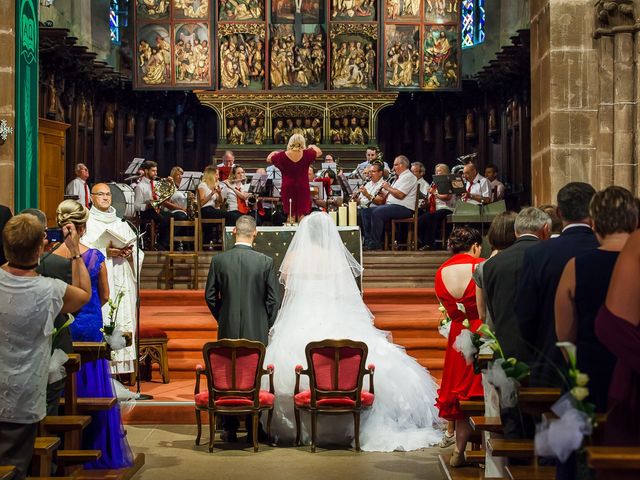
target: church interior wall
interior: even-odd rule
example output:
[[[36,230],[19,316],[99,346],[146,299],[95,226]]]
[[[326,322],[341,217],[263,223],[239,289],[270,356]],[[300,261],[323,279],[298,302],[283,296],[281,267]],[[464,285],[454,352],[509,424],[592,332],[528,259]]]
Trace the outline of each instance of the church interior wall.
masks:
[[[15,2],[0,2],[0,57],[2,61],[2,68],[0,68],[0,108],[0,120],[6,121],[9,127],[15,127],[15,15]],[[8,134],[5,142],[0,145],[0,205],[13,205],[14,191],[14,134]]]

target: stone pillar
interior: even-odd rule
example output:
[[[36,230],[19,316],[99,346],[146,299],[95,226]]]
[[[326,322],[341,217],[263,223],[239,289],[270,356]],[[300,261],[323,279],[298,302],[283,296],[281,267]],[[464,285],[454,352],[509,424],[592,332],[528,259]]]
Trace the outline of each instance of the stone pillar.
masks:
[[[14,133],[9,135],[4,144],[0,145],[0,204],[8,206],[14,211],[14,148],[15,126],[15,93],[14,89],[15,79],[15,2],[11,1],[0,2],[0,86],[0,121],[5,120],[10,128],[14,129]]]
[[[594,13],[590,2],[583,0],[532,0],[530,4],[531,20],[532,146],[531,144],[533,204],[555,203],[557,191],[569,181],[582,181],[593,183],[596,153],[598,98],[598,74],[597,53],[593,45]]]
[[[613,138],[614,142],[613,147],[613,183],[633,191],[635,186],[634,169],[634,143],[635,117],[634,112],[635,108],[634,89],[634,65],[635,61],[633,36],[631,32],[621,32],[614,35],[614,86],[613,123],[614,127]]]

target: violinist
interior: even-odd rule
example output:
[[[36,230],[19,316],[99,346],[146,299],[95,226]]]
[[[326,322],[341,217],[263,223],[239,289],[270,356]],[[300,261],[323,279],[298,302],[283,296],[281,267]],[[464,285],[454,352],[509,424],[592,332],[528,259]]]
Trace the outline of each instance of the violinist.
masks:
[[[418,232],[422,250],[429,250],[435,248],[435,240],[441,232],[443,221],[450,214],[452,214],[456,203],[456,196],[453,194],[440,194],[435,183],[432,183],[429,189],[427,199],[427,204],[424,212],[418,218]],[[435,168],[435,175],[450,175],[450,168],[445,164],[438,164]]]
[[[227,226],[234,226],[237,219],[243,215],[249,213],[249,207],[247,203],[250,195],[248,191],[249,185],[245,184],[246,178],[244,169],[240,165],[236,164],[231,168],[230,174],[228,179],[221,183],[222,192],[228,203],[228,209],[225,217]]]

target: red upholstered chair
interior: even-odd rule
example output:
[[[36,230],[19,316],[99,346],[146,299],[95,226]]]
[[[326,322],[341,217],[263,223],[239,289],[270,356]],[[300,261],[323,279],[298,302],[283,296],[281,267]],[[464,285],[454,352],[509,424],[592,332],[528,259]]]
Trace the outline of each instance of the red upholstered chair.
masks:
[[[196,445],[199,445],[201,434],[201,411],[208,411],[210,428],[209,452],[213,452],[215,435],[216,415],[252,415],[253,448],[258,452],[258,424],[260,411],[268,410],[267,431],[269,437],[274,403],[274,392],[273,379],[274,367],[270,365],[263,369],[265,346],[259,341],[223,339],[216,342],[210,342],[203,345],[204,369],[200,364],[196,368],[195,398],[197,429]],[[261,379],[264,374],[269,374],[269,391],[260,390]],[[207,390],[200,393],[200,378],[204,374],[207,379]]]
[[[296,424],[296,445],[300,445],[301,428],[300,421],[300,410],[310,411],[312,432],[311,439],[311,451],[316,452],[317,414],[353,414],[356,451],[360,451],[359,430],[361,410],[372,407],[374,399],[374,365],[365,366],[368,350],[366,343],[350,340],[325,340],[310,343],[306,346],[307,370],[299,365],[295,367],[296,379],[294,395],[294,408]],[[300,377],[303,373],[309,377],[310,390],[300,391]],[[362,391],[363,378],[369,374],[369,391]]]

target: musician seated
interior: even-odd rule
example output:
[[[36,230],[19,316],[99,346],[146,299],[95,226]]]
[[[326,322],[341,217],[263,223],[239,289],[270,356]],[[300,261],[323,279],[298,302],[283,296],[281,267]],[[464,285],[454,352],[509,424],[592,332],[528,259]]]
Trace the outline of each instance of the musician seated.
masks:
[[[466,182],[465,187],[467,191],[462,196],[462,201],[476,205],[481,205],[491,203],[491,187],[489,182],[486,178],[479,174],[476,165],[471,162],[464,166],[463,172],[463,176]]]
[[[232,169],[235,165],[235,158],[234,153],[230,150],[226,150],[222,158],[222,162],[217,165],[220,180],[224,181],[229,177]],[[215,162],[212,163],[215,165]]]
[[[440,194],[435,183],[432,183],[427,193],[427,197],[425,212],[420,214],[418,218],[418,229],[419,241],[422,246],[421,250],[429,250],[435,248],[435,241],[441,233],[442,222],[448,215],[453,213],[456,202],[456,196],[453,194]],[[445,164],[438,164],[435,168],[435,175],[450,175],[450,168]]]
[[[213,164],[205,168],[202,179],[198,186],[196,191],[198,204],[200,205],[200,214],[203,219],[226,219],[226,213],[224,206],[224,197],[220,186],[218,169]],[[203,224],[203,244],[210,244],[214,239],[214,226],[211,224]]]
[[[384,180],[384,170],[381,163],[377,163],[366,168],[366,177],[370,179],[365,185],[360,187],[354,194],[354,200],[358,203],[357,218],[358,225],[363,229],[362,210],[377,205],[383,205],[383,198],[377,195],[381,190]]]
[[[242,166],[236,164],[231,169],[229,178],[221,183],[222,194],[226,200],[228,208],[225,217],[227,226],[234,226],[237,219],[241,216],[247,214],[253,214],[247,203],[251,196],[248,191],[250,184],[245,184],[246,178],[245,172]]]
[[[162,203],[162,215],[175,218],[177,220],[187,220],[189,216],[188,211],[188,196],[190,192],[179,190],[184,171],[181,167],[175,165],[172,169],[168,178],[175,186],[175,191],[169,199]]]
[[[415,176],[409,169],[410,163],[407,157],[399,154],[394,161],[393,168],[397,179],[392,187],[386,180],[382,185],[382,191],[378,195],[384,199],[384,203],[362,210],[362,219],[364,234],[364,250],[382,250],[385,224],[390,220],[408,218],[414,214],[417,191],[417,180]]]
[[[494,202],[504,199],[505,193],[505,186],[498,178],[498,169],[496,165],[492,164],[488,164],[485,168],[484,176],[486,177],[490,184],[492,197],[491,201]]]
[[[421,197],[425,199],[427,198],[430,187],[429,183],[423,178],[426,172],[426,169],[423,163],[419,162],[413,162],[411,165],[411,171],[416,177],[418,181],[418,186]],[[421,200],[419,204],[420,210],[424,210],[425,206],[423,201]]]
[[[159,205],[154,204],[158,201],[158,196],[155,184],[158,170],[157,163],[153,161],[145,161],[142,166],[145,174],[134,188],[134,205],[136,212],[138,212],[141,220],[154,220],[158,226],[159,233],[158,246],[159,250],[166,250],[168,246],[168,231],[169,225],[167,217],[162,216],[159,212]]]

